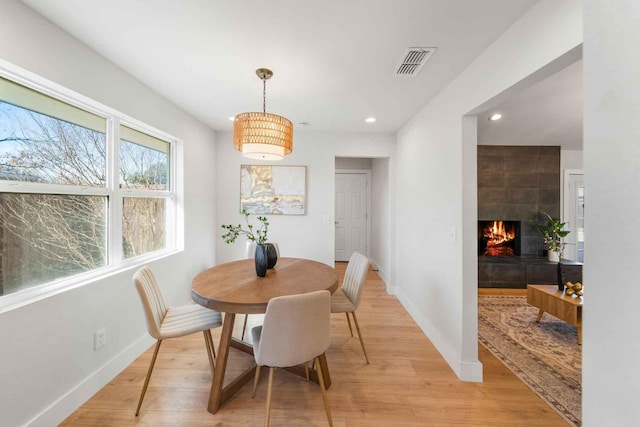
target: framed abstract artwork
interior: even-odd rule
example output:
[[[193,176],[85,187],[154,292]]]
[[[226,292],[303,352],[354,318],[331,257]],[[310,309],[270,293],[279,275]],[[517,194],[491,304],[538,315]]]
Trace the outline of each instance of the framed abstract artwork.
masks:
[[[241,165],[241,179],[240,210],[244,209],[251,214],[267,214],[300,215],[305,215],[306,166],[283,166],[261,165]]]

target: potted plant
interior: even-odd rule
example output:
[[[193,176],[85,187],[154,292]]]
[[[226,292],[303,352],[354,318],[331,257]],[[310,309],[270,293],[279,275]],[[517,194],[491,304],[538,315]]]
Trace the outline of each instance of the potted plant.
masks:
[[[230,224],[221,226],[227,232],[220,237],[228,244],[234,243],[239,235],[246,235],[248,241],[256,243],[255,262],[256,272],[259,277],[264,277],[266,274],[266,270],[274,267],[277,260],[277,253],[275,247],[271,244],[267,242],[267,236],[269,223],[267,218],[263,216],[258,216],[257,219],[260,223],[256,229],[249,221],[250,214],[244,208],[241,212],[244,216],[244,220],[247,228],[243,228],[241,224],[235,226]]]
[[[566,224],[559,219],[555,219],[545,212],[541,212],[547,217],[547,224],[535,224],[542,234],[544,242],[548,249],[548,260],[554,262],[559,262],[561,257],[565,243],[561,240],[571,232],[563,229]]]

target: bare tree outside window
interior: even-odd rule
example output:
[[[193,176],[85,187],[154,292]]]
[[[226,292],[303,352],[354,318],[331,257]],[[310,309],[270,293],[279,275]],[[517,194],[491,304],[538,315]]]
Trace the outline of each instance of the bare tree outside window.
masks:
[[[136,143],[125,140],[121,140],[120,149],[120,184],[122,188],[133,189],[156,190],[168,190],[169,180],[169,167],[168,154]]]
[[[0,224],[2,228],[2,294],[12,293],[36,285],[94,269],[106,265],[106,197],[88,196],[0,193]]]
[[[0,101],[0,179],[96,187],[104,187],[106,180],[106,146],[105,131],[99,132]]]
[[[162,249],[165,245],[165,225],[166,199],[160,198],[136,198],[126,197],[123,201],[123,257],[127,258]]]
[[[166,199],[160,198],[124,197],[123,202],[123,255],[125,259],[161,249],[165,246],[165,231]],[[158,145],[166,150],[160,151],[144,145],[121,139],[120,146],[120,187],[132,190],[169,190],[169,161],[168,144],[157,140]]]

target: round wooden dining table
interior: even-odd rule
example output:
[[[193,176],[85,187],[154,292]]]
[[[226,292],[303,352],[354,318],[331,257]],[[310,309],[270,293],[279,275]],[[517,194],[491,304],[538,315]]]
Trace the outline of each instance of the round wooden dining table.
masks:
[[[208,269],[197,275],[192,282],[192,297],[195,302],[205,307],[225,313],[208,406],[208,411],[214,414],[219,410],[222,404],[254,377],[256,367],[255,363],[238,377],[224,387],[224,379],[230,348],[232,347],[253,355],[253,346],[231,337],[236,314],[252,314],[265,313],[269,300],[275,297],[300,294],[321,290],[329,290],[332,294],[338,287],[338,277],[335,269],[325,264],[311,260],[295,258],[278,258],[275,268],[267,270],[266,277],[257,277],[253,259],[245,259],[218,265]],[[320,365],[327,388],[331,383],[326,358],[323,354],[320,358]],[[300,366],[287,369],[298,375],[305,376],[305,370]],[[310,370],[310,379],[317,382],[318,378],[316,371]]]

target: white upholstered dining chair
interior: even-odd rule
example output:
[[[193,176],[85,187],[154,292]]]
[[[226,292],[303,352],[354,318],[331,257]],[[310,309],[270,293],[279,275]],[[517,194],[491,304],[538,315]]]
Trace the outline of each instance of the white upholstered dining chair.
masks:
[[[318,377],[329,425],[333,425],[324,379],[318,358],[326,352],[330,343],[330,293],[326,291],[317,291],[312,293],[285,296],[273,298],[269,301],[262,326],[253,327],[252,332],[255,359],[257,364],[252,393],[254,398],[259,379],[261,366],[269,367],[268,389],[266,407],[265,426],[269,427],[274,372],[276,368],[290,367],[305,364],[310,360],[315,360]]]
[[[346,314],[351,335],[353,338],[353,332],[349,316],[350,313],[353,318],[367,365],[369,361],[355,312],[360,305],[361,301],[369,265],[369,258],[358,252],[354,252],[350,258],[341,287],[331,296],[331,313],[344,313]]]
[[[138,416],[162,341],[166,339],[179,337],[202,331],[203,333],[211,372],[213,377],[215,351],[210,329],[222,326],[221,313],[196,304],[185,305],[176,307],[167,307],[165,303],[156,279],[150,267],[144,266],[134,274],[133,281],[142,300],[145,312],[147,328],[150,335],[157,340],[139,400],[135,415]]]

